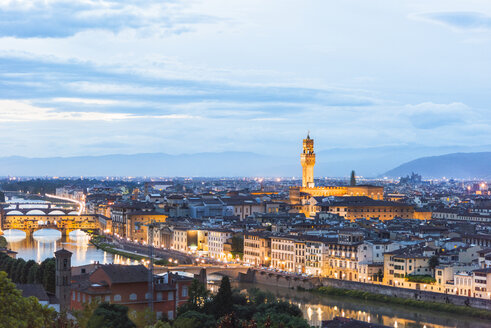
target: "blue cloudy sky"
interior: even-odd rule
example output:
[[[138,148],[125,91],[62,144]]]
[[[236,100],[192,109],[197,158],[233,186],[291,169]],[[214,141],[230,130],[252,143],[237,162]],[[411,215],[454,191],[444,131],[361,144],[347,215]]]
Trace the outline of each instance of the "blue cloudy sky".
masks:
[[[78,1],[23,0],[0,0],[0,148],[3,156],[59,156],[154,152],[173,154],[235,150],[277,154],[298,151],[299,141],[309,129],[320,149],[405,145],[438,146],[491,145],[491,2],[487,0],[337,1],[329,0],[194,0],[184,1],[90,0]]]

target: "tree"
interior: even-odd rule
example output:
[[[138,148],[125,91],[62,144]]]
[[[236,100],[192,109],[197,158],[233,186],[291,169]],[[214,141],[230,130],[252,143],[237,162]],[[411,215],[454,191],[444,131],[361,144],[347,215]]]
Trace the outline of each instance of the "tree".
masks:
[[[22,283],[21,278],[22,273],[26,262],[24,259],[21,258],[16,260],[17,262],[15,266],[15,269],[12,270],[10,279],[11,278],[15,283]]]
[[[200,328],[202,327],[200,322],[195,319],[191,318],[186,318],[178,317],[173,323],[172,327],[175,328]]]
[[[32,267],[37,265],[37,264],[34,260],[30,260],[26,262],[22,270],[20,279],[21,281],[21,283],[28,283],[28,277],[30,270]]]
[[[379,269],[377,275],[378,281],[380,281],[380,283],[383,279],[383,273],[382,269]]]
[[[37,275],[39,268],[39,266],[36,262],[29,270],[27,278],[27,283],[31,284],[38,283],[40,282],[37,279]]]
[[[215,321],[214,316],[203,313],[195,311],[189,311],[179,315],[180,320],[181,319],[191,319],[199,323],[199,327],[202,328],[211,328],[215,327]]]
[[[235,254],[239,253],[242,254],[243,252],[244,240],[242,235],[236,235],[232,237],[232,241],[231,248],[233,253]]]
[[[429,260],[428,264],[430,268],[430,269],[434,270],[439,264],[439,259],[437,255],[433,255]]]
[[[93,314],[96,309],[100,304],[100,302],[97,298],[93,298],[91,302],[89,303],[84,303],[83,308],[82,310],[77,310],[73,311],[73,314],[77,320],[77,321],[81,328],[86,328],[88,327],[88,323]]]
[[[351,171],[350,186],[356,186],[356,178],[355,171],[353,170]]]
[[[181,312],[192,311],[199,311],[202,309],[209,297],[209,292],[204,284],[196,279],[194,279],[189,289],[189,297],[186,305],[181,307],[184,311]]]
[[[129,317],[131,321],[135,324],[137,328],[144,328],[151,325],[155,324],[157,320],[156,315],[154,312],[152,312],[148,307],[144,309],[146,310],[140,311],[132,311],[129,313]]]
[[[3,327],[39,328],[46,327],[50,327],[56,318],[56,312],[52,309],[40,304],[36,298],[32,297],[26,298],[22,297],[21,291],[17,289],[14,283],[8,278],[6,272],[0,272],[0,322]]]
[[[172,328],[172,326],[167,322],[159,321],[154,324],[154,325],[148,326],[145,328]]]
[[[53,293],[55,293],[55,284],[56,266],[55,259],[53,258],[49,258],[44,260],[41,264],[41,266],[42,270],[40,270],[42,274],[41,280],[40,281],[43,285],[46,291]]]
[[[135,327],[134,323],[129,320],[128,315],[128,307],[116,304],[102,303],[96,308],[88,323],[88,328],[112,328],[116,327],[121,328],[133,328]]]
[[[6,248],[7,246],[7,241],[5,237],[4,236],[0,236],[0,248]]]
[[[214,306],[215,317],[218,318],[223,316],[232,312],[233,305],[232,298],[232,292],[229,278],[226,276],[222,278],[222,280],[218,292],[214,298],[213,302]]]
[[[55,328],[80,328],[80,327],[77,322],[69,318],[67,314],[64,310],[63,312],[59,313],[56,318],[54,322],[52,323],[50,327]]]

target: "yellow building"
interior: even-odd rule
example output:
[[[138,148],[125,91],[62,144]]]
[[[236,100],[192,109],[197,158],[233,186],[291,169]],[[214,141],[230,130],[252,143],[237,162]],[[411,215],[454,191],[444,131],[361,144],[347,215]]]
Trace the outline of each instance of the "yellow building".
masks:
[[[398,202],[394,202],[378,200],[374,200],[368,197],[345,197],[340,201],[331,203],[325,206],[321,206],[322,210],[339,215],[348,220],[353,221],[360,218],[367,218],[365,219],[377,218],[383,221],[387,220],[391,220],[396,217],[408,219],[413,218],[414,212],[414,206]]]
[[[263,232],[249,232],[244,234],[244,240],[243,261],[250,264],[257,266],[269,266],[271,262],[271,240],[270,235]]]
[[[429,261],[433,252],[427,252],[420,248],[416,248],[414,249],[409,247],[390,252],[384,253],[384,275],[383,280],[384,284],[392,286],[419,289],[426,289],[426,284],[422,283],[411,282],[406,279],[407,276],[432,276],[432,271],[429,266]]]
[[[139,242],[147,242],[148,234],[148,225],[152,223],[160,223],[165,222],[168,216],[155,211],[137,211],[133,212],[127,216],[126,229],[126,236],[132,240],[135,240]]]
[[[314,167],[316,159],[314,149],[314,140],[308,135],[306,139],[303,140],[303,150],[301,154],[302,176],[302,187],[290,187],[290,203],[292,206],[293,211],[303,213],[307,216],[311,214],[308,208],[308,202],[311,197],[346,196],[366,196],[376,200],[382,200],[384,195],[384,188],[379,186],[362,185],[356,186],[337,186],[315,187],[314,178]]]

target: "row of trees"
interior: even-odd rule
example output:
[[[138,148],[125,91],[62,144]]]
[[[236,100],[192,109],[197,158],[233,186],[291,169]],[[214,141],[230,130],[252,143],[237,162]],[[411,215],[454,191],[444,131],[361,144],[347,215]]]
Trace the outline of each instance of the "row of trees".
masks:
[[[40,264],[39,264],[33,260],[26,261],[22,258],[14,259],[2,253],[0,255],[0,271],[4,271],[11,280],[15,283],[25,284],[28,283],[39,283],[43,285],[46,291],[53,293],[55,293],[55,271],[56,269],[55,258],[47,258]]]

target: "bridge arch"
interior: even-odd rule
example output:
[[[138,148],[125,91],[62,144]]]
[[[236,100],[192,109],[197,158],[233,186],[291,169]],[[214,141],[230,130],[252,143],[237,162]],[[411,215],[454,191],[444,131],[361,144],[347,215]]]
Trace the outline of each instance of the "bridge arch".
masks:
[[[32,209],[34,210],[30,210],[25,214],[28,215],[43,215],[47,214],[43,211],[39,209]]]
[[[61,231],[53,228],[39,228],[41,229],[34,230],[32,234],[32,236],[36,241],[50,243],[48,242],[53,242],[59,240],[63,235]]]
[[[26,238],[28,236],[27,235],[24,231],[17,229],[9,229],[2,231],[4,232],[3,236],[5,237],[8,242],[17,242],[22,240]]]
[[[22,215],[24,214],[20,211],[16,210],[11,210],[7,212],[6,215]]]
[[[48,213],[48,215],[63,215],[66,213],[58,209],[55,210],[54,210]]]

